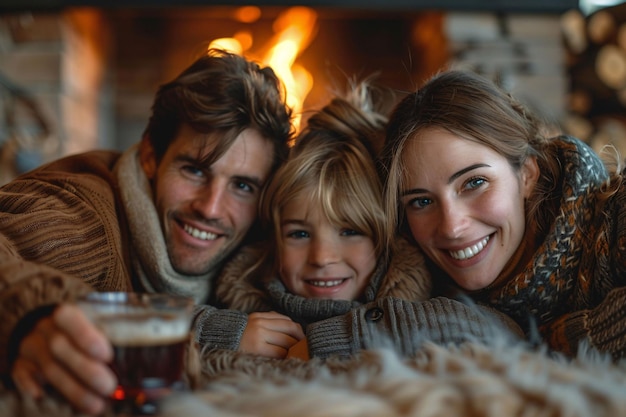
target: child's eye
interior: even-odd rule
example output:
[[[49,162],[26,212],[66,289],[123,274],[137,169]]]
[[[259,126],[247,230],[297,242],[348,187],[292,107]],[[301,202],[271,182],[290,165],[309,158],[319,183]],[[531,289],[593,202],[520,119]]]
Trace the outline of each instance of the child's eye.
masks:
[[[301,230],[295,230],[287,233],[286,235],[288,238],[297,239],[301,239],[310,237],[309,233],[305,231]]]
[[[431,204],[432,204],[432,199],[424,197],[418,197],[408,201],[408,206],[419,209],[424,208]]]
[[[357,230],[348,228],[344,228],[346,229],[342,229],[340,234],[343,236],[358,236],[363,235],[363,233]]]

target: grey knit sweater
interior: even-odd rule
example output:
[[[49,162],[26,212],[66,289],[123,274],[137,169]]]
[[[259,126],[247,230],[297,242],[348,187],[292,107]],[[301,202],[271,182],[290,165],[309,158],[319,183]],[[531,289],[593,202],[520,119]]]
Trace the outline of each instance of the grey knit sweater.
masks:
[[[305,326],[310,355],[315,357],[344,356],[353,354],[363,349],[390,346],[403,355],[411,355],[417,352],[425,341],[443,345],[468,341],[490,342],[507,340],[515,342],[521,333],[516,325],[505,316],[490,309],[445,298],[430,298],[431,279],[421,252],[402,238],[398,238],[392,251],[389,263],[379,262],[375,271],[361,298],[353,301],[308,299],[289,293],[278,277],[271,273],[267,276],[243,273],[259,259],[264,249],[262,245],[244,248],[224,269],[217,283],[215,291],[217,302],[229,308],[247,312],[258,311],[279,311]]]

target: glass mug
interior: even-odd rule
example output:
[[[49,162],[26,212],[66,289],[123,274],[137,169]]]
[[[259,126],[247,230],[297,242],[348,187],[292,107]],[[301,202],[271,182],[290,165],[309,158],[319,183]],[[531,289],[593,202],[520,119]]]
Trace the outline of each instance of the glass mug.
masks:
[[[86,315],[106,336],[113,346],[114,356],[111,367],[118,379],[118,385],[111,398],[113,410],[118,413],[130,412],[135,415],[148,415],[158,413],[158,403],[173,391],[184,388],[183,379],[185,350],[188,343],[194,302],[191,298],[164,294],[113,292],[92,292],[78,299],[77,304]]]

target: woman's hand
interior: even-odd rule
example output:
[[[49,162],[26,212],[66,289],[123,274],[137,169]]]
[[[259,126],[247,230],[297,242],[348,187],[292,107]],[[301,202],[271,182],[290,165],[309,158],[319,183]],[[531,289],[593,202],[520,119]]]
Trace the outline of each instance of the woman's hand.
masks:
[[[44,395],[44,385],[50,385],[66,398],[79,411],[90,414],[100,414],[106,406],[106,397],[114,391],[117,383],[116,377],[107,364],[113,357],[112,347],[106,338],[76,306],[65,304],[57,307],[51,316],[41,319],[30,333],[23,338],[20,344],[18,354],[13,366],[11,375],[17,388],[22,394],[37,398]]]
[[[290,348],[299,341],[304,338],[304,333],[300,325],[284,315],[274,312],[256,312],[249,315],[247,325],[243,333],[238,351],[251,353],[273,358],[285,358]]]

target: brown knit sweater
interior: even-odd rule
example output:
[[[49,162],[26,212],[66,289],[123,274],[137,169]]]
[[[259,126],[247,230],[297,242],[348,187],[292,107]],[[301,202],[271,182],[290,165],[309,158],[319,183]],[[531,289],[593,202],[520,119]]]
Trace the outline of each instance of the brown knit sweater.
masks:
[[[115,180],[111,171],[119,155],[107,152],[97,152],[84,157],[72,157],[50,164],[45,168],[25,175],[0,188],[0,318],[0,373],[7,373],[7,359],[9,344],[17,333],[26,333],[41,309],[73,298],[91,288],[126,291],[132,289],[128,267],[128,252],[124,230],[118,226],[118,208],[115,203]],[[15,328],[22,318],[21,329]]]
[[[54,306],[61,302],[72,301],[78,295],[90,290],[168,292],[191,296],[198,302],[194,333],[201,345],[225,349],[236,349],[247,322],[247,315],[239,311],[219,310],[204,303],[210,293],[213,279],[218,270],[211,271],[204,276],[181,276],[171,267],[152,200],[150,188],[137,161],[136,148],[131,148],[123,154],[100,151],[67,157],[28,173],[0,188],[0,318],[0,376],[6,377],[12,357],[21,339],[43,315],[49,314]]]

